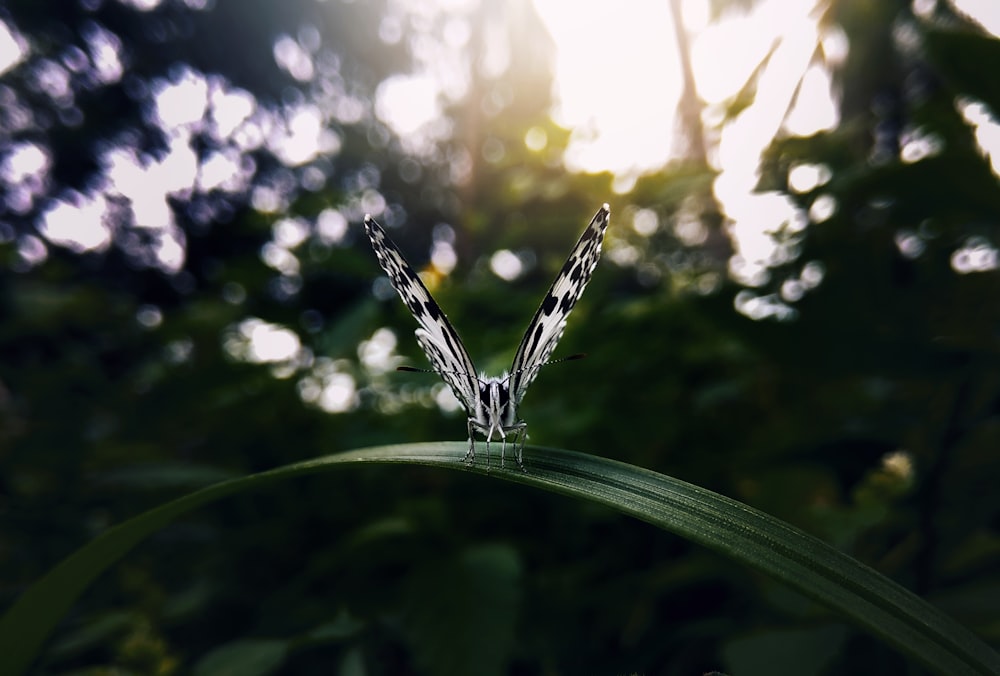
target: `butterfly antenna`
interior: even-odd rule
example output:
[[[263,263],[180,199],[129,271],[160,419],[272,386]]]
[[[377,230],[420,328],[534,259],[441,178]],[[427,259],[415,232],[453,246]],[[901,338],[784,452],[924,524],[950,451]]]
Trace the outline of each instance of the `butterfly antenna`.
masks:
[[[587,353],[577,353],[560,359],[552,360],[548,361],[542,364],[542,366],[552,364],[568,361],[571,361],[583,359],[587,357]]]
[[[538,369],[545,366],[570,361],[579,360],[588,356],[584,353],[577,353],[572,355],[554,360],[550,360],[534,366],[526,367],[519,369],[508,374],[508,377],[518,374],[524,371]]]

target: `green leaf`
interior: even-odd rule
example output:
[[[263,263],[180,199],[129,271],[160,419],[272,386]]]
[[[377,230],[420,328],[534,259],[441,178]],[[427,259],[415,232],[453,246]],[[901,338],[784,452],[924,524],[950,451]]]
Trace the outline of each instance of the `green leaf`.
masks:
[[[228,643],[213,650],[196,664],[194,671],[195,676],[264,676],[276,672],[285,659],[288,646],[286,641],[274,640],[242,640]]]
[[[494,467],[489,475],[602,504],[692,540],[765,573],[836,610],[935,671],[950,674],[1000,674],[1000,655],[943,613],[890,580],[821,541],[755,509],[687,483],[651,471],[604,458],[569,451],[531,447],[528,453],[528,473]],[[361,449],[294,464],[210,486],[160,506],[112,528],[70,556],[27,590],[0,620],[0,674],[23,674],[37,657],[45,640],[85,588],[100,574],[142,540],[193,508],[235,493],[252,490],[275,481],[319,473],[357,463],[418,464],[486,475],[482,463],[470,468],[460,462],[466,443],[418,444]],[[504,568],[497,559],[492,567],[516,576],[518,570]],[[484,554],[469,554],[474,560]]]

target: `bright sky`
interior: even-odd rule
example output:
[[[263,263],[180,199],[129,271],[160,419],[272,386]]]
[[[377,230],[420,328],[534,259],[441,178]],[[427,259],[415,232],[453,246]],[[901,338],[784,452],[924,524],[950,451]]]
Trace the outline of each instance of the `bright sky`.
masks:
[[[574,139],[566,160],[569,168],[585,171],[601,171],[611,168],[617,171],[643,170],[662,166],[670,154],[672,121],[681,90],[681,77],[668,2],[661,0],[628,0],[624,2],[568,3],[563,0],[534,0],[537,10],[557,46],[555,74],[557,107],[553,112],[556,122],[574,131]]]

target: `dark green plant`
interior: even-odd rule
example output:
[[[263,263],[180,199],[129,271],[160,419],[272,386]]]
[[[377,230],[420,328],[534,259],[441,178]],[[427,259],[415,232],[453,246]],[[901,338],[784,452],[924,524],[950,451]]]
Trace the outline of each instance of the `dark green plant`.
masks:
[[[914,659],[942,674],[993,674],[1000,671],[1000,656],[941,612],[869,568],[799,530],[754,509],[692,485],[640,468],[580,453],[532,447],[530,474],[510,469],[492,469],[493,476],[601,504],[687,538],[770,575],[833,608]],[[270,483],[359,463],[414,464],[463,470],[464,443],[383,447],[346,452],[216,484],[142,514],[106,532],[63,562],[27,591],[0,621],[0,667],[11,676],[22,674],[38,656],[42,643],[79,595],[101,573],[128,553],[134,546],[181,515],[208,502]],[[418,657],[432,673],[498,673],[508,657],[512,635],[493,630],[478,637],[476,631],[448,637],[449,645],[441,651],[418,650]],[[249,661],[255,666],[254,673],[270,673],[280,666],[284,652],[295,648],[290,642],[255,642],[212,657],[214,669]],[[496,556],[478,556],[467,573],[481,579],[482,586],[503,585],[503,569],[495,568]],[[447,618],[458,623],[474,621],[474,616]],[[430,594],[424,602],[433,604],[437,594]],[[468,471],[484,473],[479,465]]]

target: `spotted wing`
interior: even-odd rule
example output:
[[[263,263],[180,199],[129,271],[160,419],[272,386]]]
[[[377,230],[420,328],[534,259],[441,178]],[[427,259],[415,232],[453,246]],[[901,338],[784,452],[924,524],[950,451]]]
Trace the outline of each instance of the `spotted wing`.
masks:
[[[567,318],[582,294],[599,260],[605,232],[609,223],[610,209],[605,203],[594,217],[582,235],[557,276],[531,321],[516,353],[511,370],[510,386],[511,398],[518,405],[537,374],[539,369],[548,359],[562,336]]]
[[[369,216],[365,217],[364,225],[379,263],[387,274],[393,286],[420,326],[415,332],[417,340],[435,370],[451,388],[470,414],[475,411],[478,395],[478,382],[474,365],[458,335],[413,268],[407,263],[402,254],[380,225]]]

